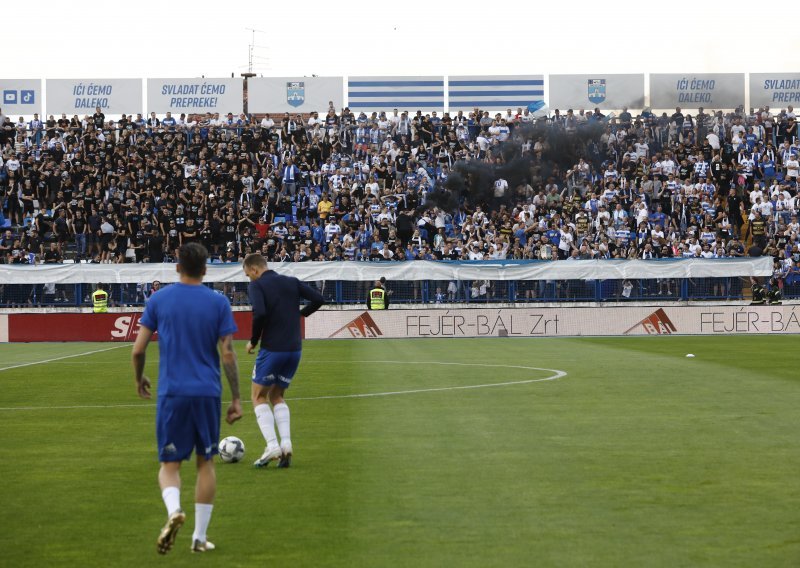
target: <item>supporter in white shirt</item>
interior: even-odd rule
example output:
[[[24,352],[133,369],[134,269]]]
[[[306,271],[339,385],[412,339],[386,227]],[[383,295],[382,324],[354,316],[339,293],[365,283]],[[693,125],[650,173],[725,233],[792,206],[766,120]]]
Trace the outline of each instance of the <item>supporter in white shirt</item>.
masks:
[[[400,152],[400,150],[397,144],[397,143],[392,142],[391,145],[391,149],[388,151],[388,155],[391,162],[395,161]],[[389,140],[387,137],[387,141]]]
[[[335,223],[335,222],[332,218],[326,226],[325,225],[325,230],[326,242],[330,242],[333,238],[341,232],[341,229],[339,225]]]
[[[720,150],[720,140],[717,134],[713,133],[707,134],[706,138],[709,142],[710,146],[716,151]]]
[[[476,244],[473,243],[470,247],[468,254],[468,260],[483,260],[483,254]]]
[[[732,141],[737,137],[740,142],[746,133],[746,129],[743,125],[739,124],[735,124],[730,128]]]
[[[490,137],[494,140],[499,139],[501,131],[499,126],[496,121],[492,121],[491,125],[488,129],[488,133]]]
[[[383,219],[387,219],[390,223],[394,221],[394,216],[387,207],[383,207],[381,211],[377,217],[377,222],[379,223],[383,221]]]
[[[197,171],[197,167],[194,163],[189,162],[187,158],[184,158],[185,161],[182,164],[184,172],[184,177],[189,178],[193,177]]]
[[[16,157],[12,155],[5,163],[6,170],[9,172],[15,172],[19,170],[21,166],[20,162]]]
[[[507,253],[509,249],[509,245],[507,242],[503,242],[498,237],[490,247],[490,257],[495,260],[499,259],[503,259],[507,258]]]
[[[507,127],[508,122],[502,122],[498,127],[498,132],[497,137],[498,141],[503,142],[509,138],[510,134],[510,130],[508,126]]]
[[[639,141],[634,144],[635,149],[638,157],[648,157],[649,153],[649,145],[643,139],[639,139]]]
[[[640,203],[637,211],[636,212],[636,221],[637,227],[643,222],[647,222],[649,214],[647,208],[646,204],[644,202]]]
[[[784,190],[777,180],[773,180],[772,184],[769,188],[769,195],[774,196],[783,197],[788,200],[791,196],[788,191]]]
[[[505,179],[499,178],[494,183],[494,197],[499,198],[503,197],[506,195],[508,188],[508,183]]]
[[[323,175],[328,176],[333,175],[336,171],[336,166],[331,162],[330,157],[326,163],[321,166],[321,171]]]
[[[660,242],[664,240],[665,236],[664,232],[661,228],[657,228],[651,231],[651,236],[654,242],[655,241]]]
[[[489,221],[486,215],[482,210],[479,205],[473,215],[473,221],[476,226],[482,227],[488,224]]]
[[[377,126],[378,124],[378,130],[383,134],[387,133],[391,126],[391,121],[383,115],[378,119]]]
[[[559,240],[558,249],[563,252],[565,256],[568,256],[574,241],[574,237],[570,231],[563,228],[559,230]]]
[[[666,158],[661,162],[662,174],[668,176],[675,173],[676,166],[674,161],[670,158]]]
[[[337,191],[343,187],[343,176],[337,173],[329,177],[329,184],[331,189]]]
[[[800,161],[799,163],[796,154],[791,154],[789,158],[785,163],[786,172],[785,176],[787,180],[796,180],[800,172]]]
[[[370,182],[366,184],[365,189],[366,193],[375,197],[380,197],[380,187],[376,180],[373,177]]]
[[[760,186],[755,186],[753,190],[751,190],[749,194],[749,198],[751,205],[755,204],[757,199],[763,199],[764,197],[763,191],[760,188]]]
[[[766,219],[772,216],[773,210],[773,206],[771,200],[763,200],[758,208],[761,213],[763,218]]]
[[[491,142],[482,132],[477,136],[476,141],[481,152],[486,152],[490,146]]]
[[[266,117],[262,119],[260,125],[262,129],[264,129],[269,130],[273,128],[275,124],[274,120],[273,120],[267,115]]]

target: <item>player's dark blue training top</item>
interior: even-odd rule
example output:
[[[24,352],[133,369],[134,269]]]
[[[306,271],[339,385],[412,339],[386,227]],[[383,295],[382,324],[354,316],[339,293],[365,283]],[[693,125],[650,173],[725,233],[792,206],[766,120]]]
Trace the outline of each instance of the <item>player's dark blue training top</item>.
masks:
[[[322,295],[308,285],[296,278],[280,275],[269,269],[249,284],[248,294],[253,310],[253,321],[251,343],[256,346],[260,340],[262,349],[278,352],[301,351],[301,341],[300,316],[308,316],[315,312],[325,303]],[[299,311],[301,299],[309,300],[309,304]]]

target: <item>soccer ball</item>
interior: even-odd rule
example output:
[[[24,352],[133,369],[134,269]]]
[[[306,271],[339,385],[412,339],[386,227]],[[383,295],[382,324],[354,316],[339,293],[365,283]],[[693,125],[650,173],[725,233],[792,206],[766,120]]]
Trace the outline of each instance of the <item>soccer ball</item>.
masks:
[[[243,441],[237,437],[233,436],[229,436],[220,441],[218,446],[218,450],[221,460],[226,463],[233,463],[238,462],[243,458],[245,451],[245,447]]]

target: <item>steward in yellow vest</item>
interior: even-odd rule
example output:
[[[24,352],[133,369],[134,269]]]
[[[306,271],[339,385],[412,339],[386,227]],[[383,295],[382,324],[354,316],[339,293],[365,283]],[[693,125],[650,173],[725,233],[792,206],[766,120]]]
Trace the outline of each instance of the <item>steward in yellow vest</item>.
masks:
[[[104,289],[103,285],[99,283],[97,290],[92,293],[93,313],[108,313],[108,301],[109,295]]]
[[[367,306],[369,310],[383,310],[388,308],[389,302],[388,294],[379,281],[376,281],[372,289],[369,291],[367,299]]]

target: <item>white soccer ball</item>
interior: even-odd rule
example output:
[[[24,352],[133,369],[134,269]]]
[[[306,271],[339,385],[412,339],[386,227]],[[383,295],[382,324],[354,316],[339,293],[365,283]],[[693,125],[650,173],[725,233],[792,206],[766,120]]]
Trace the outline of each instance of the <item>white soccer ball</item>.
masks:
[[[233,436],[229,436],[220,441],[218,446],[218,450],[221,460],[226,463],[235,463],[240,461],[244,457],[245,449],[243,441],[237,437]]]

